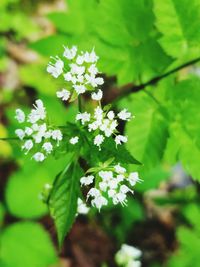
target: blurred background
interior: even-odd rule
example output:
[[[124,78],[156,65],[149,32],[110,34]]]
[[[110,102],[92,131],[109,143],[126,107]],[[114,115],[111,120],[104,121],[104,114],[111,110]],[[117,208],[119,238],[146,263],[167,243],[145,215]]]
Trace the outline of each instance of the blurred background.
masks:
[[[135,196],[130,196],[128,207],[108,207],[98,212],[92,210],[87,216],[79,216],[67,237],[60,253],[57,245],[56,232],[46,206],[40,201],[39,196],[45,183],[52,183],[56,175],[65,165],[68,156],[59,159],[49,158],[43,163],[39,164],[24,156],[17,141],[0,141],[0,267],[107,267],[118,266],[114,256],[124,243],[142,250],[141,267],[200,267],[200,211],[199,207],[200,155],[200,71],[198,63],[200,59],[200,0],[125,0],[0,0],[0,137],[13,137],[17,124],[14,119],[15,108],[29,109],[36,98],[43,99],[50,115],[59,126],[68,121],[73,121],[76,110],[75,104],[65,105],[54,96],[59,86],[45,71],[50,56],[61,55],[64,46],[77,45],[80,49],[89,50],[95,47],[96,53],[100,56],[99,67],[106,81],[103,87],[105,97],[104,104],[113,103],[116,109],[127,108],[137,117],[127,125],[122,125],[121,132],[129,136],[128,148],[135,157],[144,164],[140,167],[133,166],[131,170],[137,170],[144,182],[136,186]],[[86,98],[89,106],[93,104]]]

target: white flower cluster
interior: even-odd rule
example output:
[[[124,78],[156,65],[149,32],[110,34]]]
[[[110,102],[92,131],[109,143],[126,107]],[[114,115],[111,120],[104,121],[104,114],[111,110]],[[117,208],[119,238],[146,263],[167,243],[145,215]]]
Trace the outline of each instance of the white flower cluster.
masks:
[[[130,112],[129,112],[125,109],[120,112],[116,114],[111,110],[107,112],[103,112],[105,111],[99,106],[97,106],[94,111],[94,115],[87,112],[79,113],[77,114],[76,119],[76,120],[80,120],[82,125],[83,125],[87,124],[88,130],[89,132],[94,131],[95,133],[94,144],[100,148],[98,149],[101,149],[101,145],[104,141],[106,137],[111,137],[114,133],[115,137],[115,141],[116,145],[119,145],[123,143],[126,143],[128,139],[126,136],[121,135],[117,135],[118,118],[125,121],[129,121],[132,117]]]
[[[93,184],[94,180],[98,181],[95,186],[90,189],[87,195],[87,199],[92,198],[91,204],[100,210],[102,206],[106,206],[108,203],[108,199],[110,199],[114,205],[120,204],[125,205],[127,204],[127,193],[133,193],[133,189],[128,186],[134,187],[137,182],[143,181],[139,177],[137,172],[133,172],[128,174],[126,169],[118,164],[108,169],[110,170],[102,170],[94,175],[85,176],[80,179],[81,186],[87,186]]]
[[[78,197],[77,206],[77,215],[80,214],[85,215],[86,213],[87,215],[90,209],[88,206],[87,208],[87,206],[80,197],[79,199]]]
[[[142,253],[140,250],[132,246],[126,244],[122,244],[121,249],[116,253],[115,258],[116,262],[119,266],[130,267],[139,267],[141,266],[141,262],[138,259],[141,257]]]
[[[54,78],[58,78],[62,73],[67,89],[63,88],[57,92],[57,97],[62,99],[63,101],[67,101],[73,94],[77,95],[85,93],[86,91],[90,91],[97,90],[97,92],[93,92],[91,96],[93,100],[101,100],[103,95],[101,90],[96,88],[104,83],[103,78],[96,76],[99,72],[96,64],[99,58],[95,53],[94,49],[90,52],[85,52],[78,53],[78,50],[76,46],[71,47],[73,48],[64,47],[63,60],[57,56],[58,57],[52,58],[54,62],[49,62],[47,68],[47,72],[51,74]]]
[[[26,117],[25,113],[21,109],[17,109],[15,117],[20,124],[24,123],[27,125],[23,129],[21,128],[15,130],[16,135],[18,136],[20,140],[24,140],[22,147],[26,155],[30,150],[34,150],[37,144],[40,148],[40,151],[36,151],[33,155],[33,158],[37,161],[42,162],[53,150],[54,146],[58,146],[63,137],[62,132],[58,129],[53,129],[49,127],[45,121],[46,117],[46,110],[43,104],[42,100],[38,99],[33,106],[34,107],[31,111]]]

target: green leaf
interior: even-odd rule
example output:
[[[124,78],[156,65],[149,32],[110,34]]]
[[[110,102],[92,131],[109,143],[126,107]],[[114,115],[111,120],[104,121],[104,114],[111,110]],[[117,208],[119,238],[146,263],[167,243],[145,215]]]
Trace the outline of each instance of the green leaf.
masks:
[[[168,0],[164,1],[160,0],[154,0],[154,11],[156,18],[156,25],[158,29],[162,34],[162,36],[159,41],[161,45],[168,55],[172,56],[176,58],[182,57],[188,54],[192,57],[199,55],[200,49],[200,35],[199,31],[200,23],[200,4],[199,0],[189,1],[191,0],[181,0],[183,1],[175,0]]]
[[[57,231],[58,237],[59,246],[61,246],[67,233],[68,233],[75,219],[77,211],[77,202],[79,191],[80,182],[80,178],[82,174],[82,171],[80,167],[77,162],[70,162],[62,173],[57,176],[54,182],[52,190],[49,197],[48,203],[50,210],[51,215],[54,219]]]
[[[47,213],[47,209],[40,199],[39,196],[43,188],[44,184],[53,182],[53,178],[60,169],[63,168],[66,163],[66,157],[62,157],[64,159],[55,161],[55,159],[51,158],[46,159],[43,163],[39,164],[28,158],[24,161],[24,165],[16,172],[12,174],[8,181],[5,191],[6,204],[10,213],[15,216],[19,218],[39,218]]]
[[[19,73],[21,81],[25,86],[29,86],[36,89],[39,92],[49,96],[50,95],[55,97],[58,86],[57,82],[48,74],[46,70],[47,62],[43,62],[38,64],[33,63],[35,64],[22,65],[19,69]]]
[[[129,0],[125,1],[105,0],[99,1],[91,0],[87,1],[81,0],[69,1],[69,8],[67,13],[53,13],[47,16],[55,25],[58,31],[58,34],[41,40],[31,45],[31,47],[44,55],[56,55],[62,51],[57,47],[60,43],[68,45],[76,44],[81,49],[86,50],[90,50],[94,47],[101,59],[99,62],[99,69],[109,75],[117,75],[119,85],[121,85],[132,82],[139,83],[144,82],[155,76],[159,75],[171,63],[171,59],[166,55],[160,45],[157,41],[158,37],[158,33],[155,29],[154,24],[154,15],[152,11],[152,1],[141,0],[135,1]],[[54,44],[49,48],[48,43]]]
[[[128,151],[124,145],[120,145],[116,146],[116,144],[114,140],[112,139],[106,139],[102,146],[102,151],[98,151],[100,150],[94,145],[93,144],[87,147],[86,156],[86,160],[92,165],[98,164],[100,162],[98,161],[105,162],[109,159],[112,158],[112,162],[114,160],[123,164],[132,164],[141,165],[141,162],[140,162]]]
[[[200,150],[195,141],[185,129],[179,123],[175,122],[170,126],[170,137],[169,141],[174,145],[168,146],[167,147],[165,157],[171,164],[174,163],[173,160],[180,160],[186,172],[191,175],[193,179],[195,179],[200,180],[200,173],[199,164],[200,154]],[[171,158],[171,154],[177,156]]]
[[[200,179],[199,163],[200,153],[200,125],[196,122],[200,120],[199,105],[200,97],[200,93],[198,89],[200,85],[200,80],[195,78],[190,78],[175,85],[168,88],[167,93],[167,104],[171,119],[169,130],[169,138],[167,144],[165,155],[165,160],[172,164],[176,163],[177,161],[181,161],[185,170],[195,179]]]
[[[126,1],[121,0],[117,1],[113,0],[102,0],[99,5],[99,16],[97,24],[96,31],[100,39],[104,41],[98,47],[98,43],[96,46],[103,63],[99,63],[103,66],[107,64],[106,71],[109,74],[117,74],[119,84],[123,84],[131,82],[140,83],[148,80],[154,76],[157,76],[169,64],[170,60],[164,53],[157,41],[157,34],[154,29],[154,19],[151,1],[147,1],[143,0],[135,1],[130,0]],[[105,42],[108,48],[104,45]]]
[[[147,172],[152,169],[159,165],[162,159],[164,152],[167,140],[168,134],[168,127],[166,118],[163,117],[162,111],[160,105],[154,101],[151,97],[144,92],[139,92],[141,93],[133,94],[129,97],[121,102],[120,105],[127,108],[136,117],[126,124],[126,133],[129,137],[128,146],[131,153],[135,155],[135,157],[144,165],[140,168],[142,172]]]
[[[4,230],[1,235],[1,248],[1,259],[3,263],[6,267],[14,267],[12,266],[19,267],[25,266],[34,267],[39,267],[50,266],[57,263],[56,253],[49,236],[42,226],[36,223],[30,222],[20,222],[11,225]]]
[[[33,42],[30,44],[29,45],[30,48],[36,51],[45,56],[52,56],[59,55],[63,53],[63,45],[66,44],[67,39],[68,40],[67,36],[66,36],[62,34],[54,34],[56,35],[49,36],[35,42]],[[50,44],[52,45],[49,45]]]

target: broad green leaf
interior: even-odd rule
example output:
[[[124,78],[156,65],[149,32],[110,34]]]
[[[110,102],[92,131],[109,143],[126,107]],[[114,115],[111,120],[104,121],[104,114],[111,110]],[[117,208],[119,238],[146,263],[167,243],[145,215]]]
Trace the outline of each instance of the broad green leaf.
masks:
[[[93,19],[97,16],[96,15],[98,1],[94,0],[86,0],[88,1],[80,0],[76,1],[70,0],[68,1],[67,2],[68,6],[67,13],[61,12],[55,12],[48,15],[48,17],[54,24],[58,30],[59,32],[68,34],[73,35],[75,34],[80,37],[86,34],[91,31],[92,31],[96,22],[97,21]]]
[[[122,106],[127,108],[136,117],[127,123],[125,133],[129,136],[128,145],[129,151],[144,165],[141,167],[141,171],[146,172],[154,168],[159,165],[162,159],[165,148],[168,135],[167,122],[166,118],[164,118],[159,105],[148,95],[144,92],[139,92],[141,93],[133,94],[125,100],[120,103],[120,107]]]
[[[200,95],[199,88],[200,84],[200,80],[193,77],[184,81],[180,82],[174,86],[168,88],[167,96],[168,100],[168,109],[170,114],[171,120],[169,131],[169,138],[167,144],[165,155],[165,160],[172,164],[178,161],[181,161],[185,170],[195,179],[200,179],[199,163],[200,153],[200,125],[196,122],[200,120],[199,107]]]
[[[20,267],[24,266],[35,267],[45,267],[50,266],[57,263],[57,259],[55,250],[48,234],[41,225],[31,222],[19,222],[7,227],[1,234],[1,252],[0,257],[3,263],[6,267]],[[28,205],[31,203],[25,203]]]
[[[152,34],[154,30],[153,26],[154,20],[151,1],[142,0],[136,1],[127,0],[129,1],[102,0],[99,5],[99,17],[96,30],[100,38],[107,44],[109,44],[113,51],[111,60],[113,65],[117,65],[117,76],[120,84],[124,84],[130,82],[140,83],[146,81],[152,77],[158,75],[168,64],[170,60],[163,52],[156,39],[156,33]],[[104,59],[106,52],[108,59],[110,54],[106,49],[99,49],[100,56]],[[112,69],[109,69],[107,73],[112,73]]]
[[[40,199],[39,196],[43,188],[44,184],[48,183],[52,183],[55,176],[58,171],[63,168],[67,161],[66,157],[61,160],[56,160],[52,158],[46,159],[43,163],[39,164],[30,159],[28,156],[19,170],[13,174],[11,176],[8,181],[5,192],[6,203],[9,211],[11,214],[19,218],[39,218],[47,213],[47,209]]]
[[[59,85],[58,85],[56,80],[51,77],[49,73],[48,74],[46,70],[47,62],[41,62],[43,63],[36,64],[32,64],[24,65],[19,68],[19,73],[21,81],[23,85],[28,86],[34,88],[39,92],[45,95],[56,97],[56,92],[59,88]]]
[[[63,53],[63,45],[66,44],[67,40],[68,40],[67,36],[66,36],[62,34],[56,34],[44,38],[35,42],[33,42],[30,44],[29,45],[30,48],[35,50],[41,54],[45,56],[54,56],[59,55]],[[49,45],[50,44],[52,45]]]
[[[200,23],[200,4],[199,0],[189,1],[191,0],[168,0],[164,1],[160,0],[154,0],[154,13],[156,17],[156,25],[158,29],[162,34],[162,35],[159,41],[161,45],[168,55],[177,58],[185,56],[186,54],[190,54],[190,57],[194,57],[199,55],[200,49],[200,35],[199,31]]]
[[[153,77],[158,75],[171,63],[171,59],[165,54],[157,41],[158,35],[154,26],[154,15],[152,11],[152,0],[142,0],[134,1],[130,0],[124,1],[107,0],[97,1],[91,0],[86,2],[81,0],[69,1],[69,10],[65,13],[53,13],[48,16],[50,20],[54,23],[58,31],[58,34],[39,41],[31,45],[32,48],[45,55],[55,55],[61,52],[57,47],[60,43],[60,36],[62,35],[62,44],[70,45],[75,44],[81,49],[86,50],[90,50],[94,47],[100,57],[99,68],[108,75],[116,75],[118,79],[118,83],[121,85],[132,82],[139,83],[146,81]],[[48,42],[55,44],[49,50]]]
[[[170,138],[169,140],[173,145],[170,146],[170,150],[168,146],[167,147],[167,148],[165,156],[166,160],[171,163],[175,163],[176,162],[171,161],[175,159],[181,161],[186,172],[191,175],[193,179],[195,179],[199,180],[200,178],[199,160],[200,158],[200,150],[195,141],[190,135],[181,125],[179,122],[174,122],[170,127]],[[173,156],[171,160],[171,155],[176,155],[176,157]]]
[[[53,217],[57,231],[59,246],[61,246],[67,233],[68,233],[75,219],[77,211],[77,201],[79,192],[80,180],[81,175],[82,171],[77,162],[70,162],[67,166],[64,171],[57,176],[54,182],[52,190],[49,197],[48,204],[50,211],[52,217]]]

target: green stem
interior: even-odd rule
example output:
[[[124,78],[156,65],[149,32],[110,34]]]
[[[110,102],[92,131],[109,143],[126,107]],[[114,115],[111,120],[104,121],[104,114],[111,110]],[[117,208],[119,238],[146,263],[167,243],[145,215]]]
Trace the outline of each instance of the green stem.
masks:
[[[12,137],[8,138],[4,137],[6,138],[0,138],[0,141],[4,141],[15,140],[19,140],[19,138],[17,137]]]
[[[81,114],[82,112],[82,105],[81,96],[79,94],[78,99],[78,109]]]

